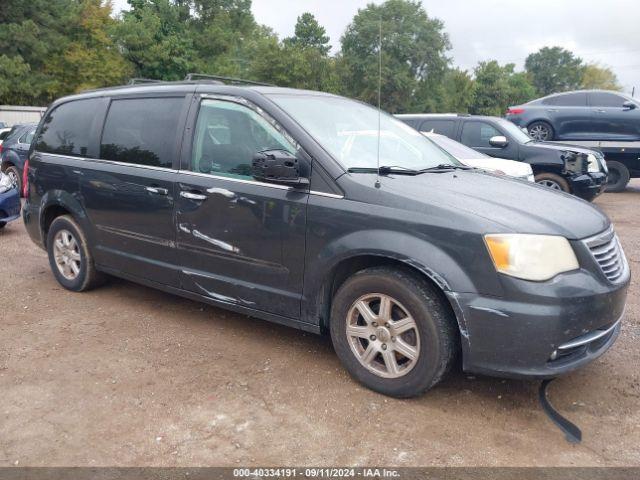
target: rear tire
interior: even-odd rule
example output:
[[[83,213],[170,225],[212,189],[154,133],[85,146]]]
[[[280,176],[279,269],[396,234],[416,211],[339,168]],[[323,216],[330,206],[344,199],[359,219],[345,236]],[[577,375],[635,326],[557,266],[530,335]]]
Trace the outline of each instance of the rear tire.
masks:
[[[541,141],[550,141],[554,139],[555,133],[553,127],[548,123],[544,121],[537,121],[530,124],[527,129],[529,134],[534,140]]]
[[[22,181],[19,170],[15,166],[11,165],[12,166],[7,167],[5,171],[5,174],[12,178],[12,179],[17,186],[20,196],[22,196]]]
[[[608,178],[608,182],[605,191],[617,193],[625,190],[630,180],[630,172],[624,164],[616,161],[607,161],[607,166],[609,171]]]
[[[535,182],[540,185],[547,187],[554,190],[562,191],[567,193],[571,193],[571,191],[568,182],[564,178],[559,175],[552,173],[544,172],[539,174],[535,175]]]
[[[54,219],[49,228],[47,236],[47,248],[51,269],[58,282],[66,289],[78,292],[89,290],[101,284],[105,276],[95,269],[93,257],[89,249],[85,234],[73,218],[67,214]]]
[[[6,222],[0,222],[0,230],[4,228],[7,224]]]
[[[358,272],[344,282],[334,297],[331,314],[331,336],[336,353],[352,377],[370,389],[392,397],[405,398],[419,395],[438,383],[453,364],[458,344],[457,322],[453,314],[434,287],[416,275],[397,269],[382,267],[375,267]]]

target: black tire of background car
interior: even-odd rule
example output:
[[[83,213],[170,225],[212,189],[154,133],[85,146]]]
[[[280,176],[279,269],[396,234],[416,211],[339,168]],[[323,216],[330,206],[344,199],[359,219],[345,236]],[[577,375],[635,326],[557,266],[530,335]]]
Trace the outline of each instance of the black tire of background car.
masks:
[[[3,229],[7,224],[6,222],[0,222],[0,229]]]
[[[81,228],[71,216],[67,215],[63,215],[54,219],[49,229],[47,236],[47,250],[51,269],[58,282],[65,288],[72,291],[80,292],[92,289],[98,286],[104,282],[104,275],[95,269],[93,257],[88,247],[85,235]],[[80,272],[74,280],[68,280],[60,273],[55,263],[53,252],[53,244],[56,233],[62,229],[66,229],[72,233],[79,245],[81,259]]]
[[[430,389],[440,381],[452,366],[459,348],[457,324],[455,317],[435,288],[412,272],[386,267],[375,267],[358,272],[344,282],[334,297],[331,312],[331,336],[335,351],[343,364],[353,378],[372,390],[392,397],[405,398],[416,396]],[[387,379],[377,376],[362,366],[351,350],[345,330],[347,315],[354,301],[368,293],[380,293],[387,294],[398,300],[410,313],[417,323],[420,339],[420,352],[416,365],[403,377]]]
[[[571,193],[571,191],[568,182],[564,178],[559,175],[552,173],[548,172],[544,172],[539,174],[535,175],[535,182],[538,183],[544,180],[553,182],[557,184],[561,189],[563,191],[567,193]]]
[[[531,123],[527,128],[528,132],[532,132],[531,131],[535,126],[541,127],[546,129],[548,133],[546,138],[542,139],[537,139],[535,140],[544,141],[552,141],[555,135],[554,129],[553,128],[549,123],[542,121],[538,121]]]
[[[625,190],[630,179],[630,172],[624,164],[616,161],[607,161],[607,166],[609,171],[608,176],[608,182],[606,188],[606,192],[621,192]]]
[[[21,179],[19,170],[14,166],[10,166],[6,168],[5,173],[6,174],[13,177],[15,180],[20,194],[21,196],[22,190],[22,179]]]

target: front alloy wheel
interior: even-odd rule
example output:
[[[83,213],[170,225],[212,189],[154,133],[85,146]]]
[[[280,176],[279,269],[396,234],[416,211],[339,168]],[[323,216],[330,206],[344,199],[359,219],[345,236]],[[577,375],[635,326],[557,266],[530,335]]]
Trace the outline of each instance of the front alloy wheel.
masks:
[[[353,274],[340,287],[333,298],[330,325],[331,337],[336,353],[352,377],[371,389],[387,395],[403,398],[414,396],[427,390],[440,381],[452,364],[458,347],[457,323],[452,311],[437,288],[419,274],[402,268],[384,267],[372,267]]]
[[[382,294],[373,294],[363,296],[356,300],[349,311],[346,326],[346,332],[352,352],[365,368],[376,375],[385,378],[397,378],[406,375],[415,365],[420,353],[420,337],[416,322],[399,301],[390,296]]]

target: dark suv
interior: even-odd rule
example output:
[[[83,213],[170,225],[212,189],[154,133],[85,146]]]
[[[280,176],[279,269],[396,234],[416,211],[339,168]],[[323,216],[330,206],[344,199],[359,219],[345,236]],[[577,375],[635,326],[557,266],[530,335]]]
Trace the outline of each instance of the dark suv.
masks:
[[[330,332],[337,354],[353,377],[378,392],[401,397],[415,395],[437,384],[461,351],[464,370],[504,376],[551,377],[574,369],[598,357],[614,343],[620,329],[630,275],[627,262],[609,219],[590,204],[527,182],[511,180],[467,168],[405,124],[362,103],[329,94],[264,86],[229,86],[212,82],[186,82],[105,89],[64,98],[52,104],[39,126],[27,166],[27,197],[22,218],[32,239],[48,251],[50,266],[58,282],[68,290],[81,291],[97,286],[107,273],[241,313],[314,332]]]
[[[597,150],[571,145],[535,141],[518,127],[502,118],[486,116],[475,116],[464,114],[409,114],[396,116],[402,121],[422,132],[433,132],[447,136],[476,150],[490,156],[529,163],[535,176],[536,183],[553,189],[571,193],[590,202],[605,190],[607,183],[607,167],[602,153]]]
[[[563,140],[604,140],[613,141],[617,140],[634,141],[640,140],[640,102],[619,92],[596,90],[583,90],[556,94],[534,100],[522,105],[509,107],[506,113],[506,118],[521,127],[526,128],[533,138],[540,141]]]

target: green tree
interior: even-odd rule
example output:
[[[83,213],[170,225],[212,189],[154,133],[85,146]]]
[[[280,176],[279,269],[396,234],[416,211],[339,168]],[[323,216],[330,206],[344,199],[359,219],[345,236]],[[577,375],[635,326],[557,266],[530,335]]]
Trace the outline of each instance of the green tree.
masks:
[[[389,0],[379,5],[371,4],[359,10],[343,36],[339,68],[342,75],[343,93],[373,104],[377,104],[379,70],[378,63],[380,23],[382,23],[382,108],[393,113],[404,112],[419,109],[432,101],[432,91],[430,87],[442,80],[449,61],[445,55],[450,45],[441,21],[429,17],[418,1],[408,0]]]
[[[67,42],[66,47],[62,54],[52,59],[50,65],[51,75],[55,78],[56,90],[56,95],[68,94],[88,89],[120,84],[130,76],[132,69],[130,64],[122,57],[112,36],[112,32],[116,23],[111,15],[112,9],[110,0],[103,4],[101,0],[80,0],[75,21],[66,36]]]
[[[529,55],[526,59],[525,64],[525,68],[531,79],[532,83],[540,95],[547,95],[553,93],[577,89],[580,88],[584,74],[584,69],[582,60],[569,51],[560,47],[544,47],[537,52]]]
[[[443,112],[468,113],[474,100],[475,88],[475,83],[473,79],[467,71],[458,69],[449,69],[445,74],[442,84],[441,100],[434,111]]]
[[[584,68],[582,82],[580,88],[585,89],[596,89],[613,90],[618,91],[622,89],[614,72],[609,68],[600,66],[596,64],[587,64]]]
[[[284,40],[285,44],[305,48],[314,48],[326,56],[332,47],[328,44],[330,39],[326,34],[326,29],[320,25],[314,16],[310,13],[306,12],[297,18],[294,36]]]
[[[469,108],[471,114],[501,116],[509,105],[521,103],[532,99],[536,93],[534,88],[529,82],[525,73],[515,73],[515,64],[509,64],[501,67],[498,62],[494,60],[479,63],[475,70],[475,79],[473,97],[473,101]]]

